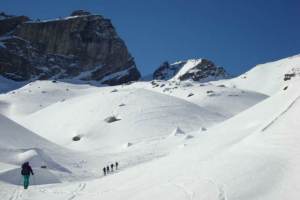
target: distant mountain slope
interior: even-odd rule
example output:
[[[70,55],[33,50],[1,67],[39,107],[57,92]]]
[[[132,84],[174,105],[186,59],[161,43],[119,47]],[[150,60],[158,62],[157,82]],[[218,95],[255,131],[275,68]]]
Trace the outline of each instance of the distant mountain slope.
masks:
[[[160,80],[175,80],[182,81],[189,80],[206,82],[208,81],[222,79],[229,77],[224,68],[216,66],[214,63],[206,59],[191,59],[189,60],[183,61],[179,61],[172,64],[167,63],[169,62],[164,62],[153,74],[153,79]]]
[[[10,117],[15,118],[19,116],[25,116],[45,108],[55,103],[62,102],[71,98],[91,93],[92,92],[97,91],[97,87],[92,86],[87,84],[72,84],[63,82],[43,81],[35,81],[28,84],[18,89],[11,91],[8,93],[0,95],[0,110],[6,115]]]
[[[134,83],[127,87],[139,87],[146,88],[150,90],[182,99],[200,106],[206,109],[215,113],[218,113],[224,117],[229,118],[237,114],[263,100],[269,96],[257,92],[247,91],[240,89],[231,87],[227,87],[223,84],[215,84],[210,82],[206,83],[202,83],[191,81],[176,82],[170,81],[163,81],[155,80],[148,83],[149,82],[141,83]]]
[[[258,92],[269,95],[272,95],[284,89],[295,76],[300,76],[300,55],[293,56],[283,59],[276,61],[258,65],[253,68],[252,69],[236,78],[227,81],[220,81],[219,84],[225,84],[231,87],[233,86],[238,88],[250,90]]]

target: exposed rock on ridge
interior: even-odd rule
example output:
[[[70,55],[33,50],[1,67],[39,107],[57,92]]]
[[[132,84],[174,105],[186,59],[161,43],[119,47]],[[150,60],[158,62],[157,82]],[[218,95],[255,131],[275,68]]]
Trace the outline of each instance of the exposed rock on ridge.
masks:
[[[226,78],[229,76],[225,70],[224,68],[216,66],[213,62],[206,59],[190,59],[192,60],[182,61],[176,62],[172,64],[167,63],[169,62],[164,62],[153,74],[153,79],[162,80],[171,80],[169,79],[183,81],[187,80],[200,81],[205,81],[221,79]]]

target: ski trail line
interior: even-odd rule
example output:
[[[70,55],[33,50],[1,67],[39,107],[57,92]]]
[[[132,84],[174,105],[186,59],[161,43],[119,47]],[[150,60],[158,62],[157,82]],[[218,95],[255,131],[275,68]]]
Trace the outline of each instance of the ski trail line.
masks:
[[[17,200],[21,199],[22,195],[22,193],[21,189],[17,187],[14,191],[12,195],[9,199],[10,200]]]
[[[300,97],[299,95],[296,99],[291,102],[285,110],[284,110],[276,117],[270,122],[265,126],[264,127],[261,131],[262,132],[266,131],[269,127],[271,127],[279,118],[280,120],[280,117],[284,115],[289,109],[293,107],[293,106],[300,98]]]
[[[193,192],[188,191],[183,185],[177,184],[172,184],[182,190],[188,198],[189,200],[193,200],[194,199],[193,196]]]
[[[218,196],[219,200],[227,200],[226,194],[223,187],[222,186],[218,186],[219,194]]]
[[[224,185],[218,184],[213,180],[211,179],[202,179],[205,180],[211,183],[216,186],[217,189],[219,194],[218,195],[218,199],[221,200],[227,200],[229,199],[225,196],[227,196],[223,186]]]
[[[73,194],[68,198],[66,199],[68,200],[72,200],[76,198],[76,196],[78,196],[80,192],[82,192],[86,187],[86,183],[80,183],[77,188],[73,191],[71,193]]]

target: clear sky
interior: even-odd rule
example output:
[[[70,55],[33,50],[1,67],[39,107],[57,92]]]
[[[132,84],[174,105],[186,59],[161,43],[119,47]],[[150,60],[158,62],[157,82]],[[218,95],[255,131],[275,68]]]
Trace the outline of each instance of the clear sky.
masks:
[[[300,53],[300,0],[147,0],[27,0],[0,0],[0,10],[9,14],[26,15],[34,19],[44,19],[67,16],[75,9],[84,9],[111,19],[119,34],[125,41],[131,53],[135,58],[138,67],[143,74],[149,74],[164,61],[174,61],[192,58],[207,58],[219,65],[225,67],[228,72],[235,75],[243,72],[258,64],[294,55]]]

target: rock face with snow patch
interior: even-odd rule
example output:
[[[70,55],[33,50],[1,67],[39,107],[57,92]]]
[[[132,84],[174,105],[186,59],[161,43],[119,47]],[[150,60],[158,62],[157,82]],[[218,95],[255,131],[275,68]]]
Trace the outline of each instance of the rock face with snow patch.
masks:
[[[170,79],[183,81],[187,80],[200,81],[214,80],[226,78],[228,77],[228,75],[224,68],[216,66],[213,62],[206,59],[190,59],[192,60],[182,61],[176,62],[172,64],[165,62],[155,71],[153,75],[153,79],[160,80],[170,80]]]
[[[15,17],[2,14],[0,20],[1,33],[0,46],[0,75],[12,80],[21,81],[36,79],[72,79],[74,78],[87,81],[95,80],[105,84],[115,85],[137,80],[140,78],[140,74],[136,67],[133,57],[130,55],[124,42],[118,35],[109,19],[104,18],[100,15],[93,15],[85,11],[78,10],[69,17],[45,21],[31,21],[25,17]],[[9,24],[4,27],[3,24]]]

